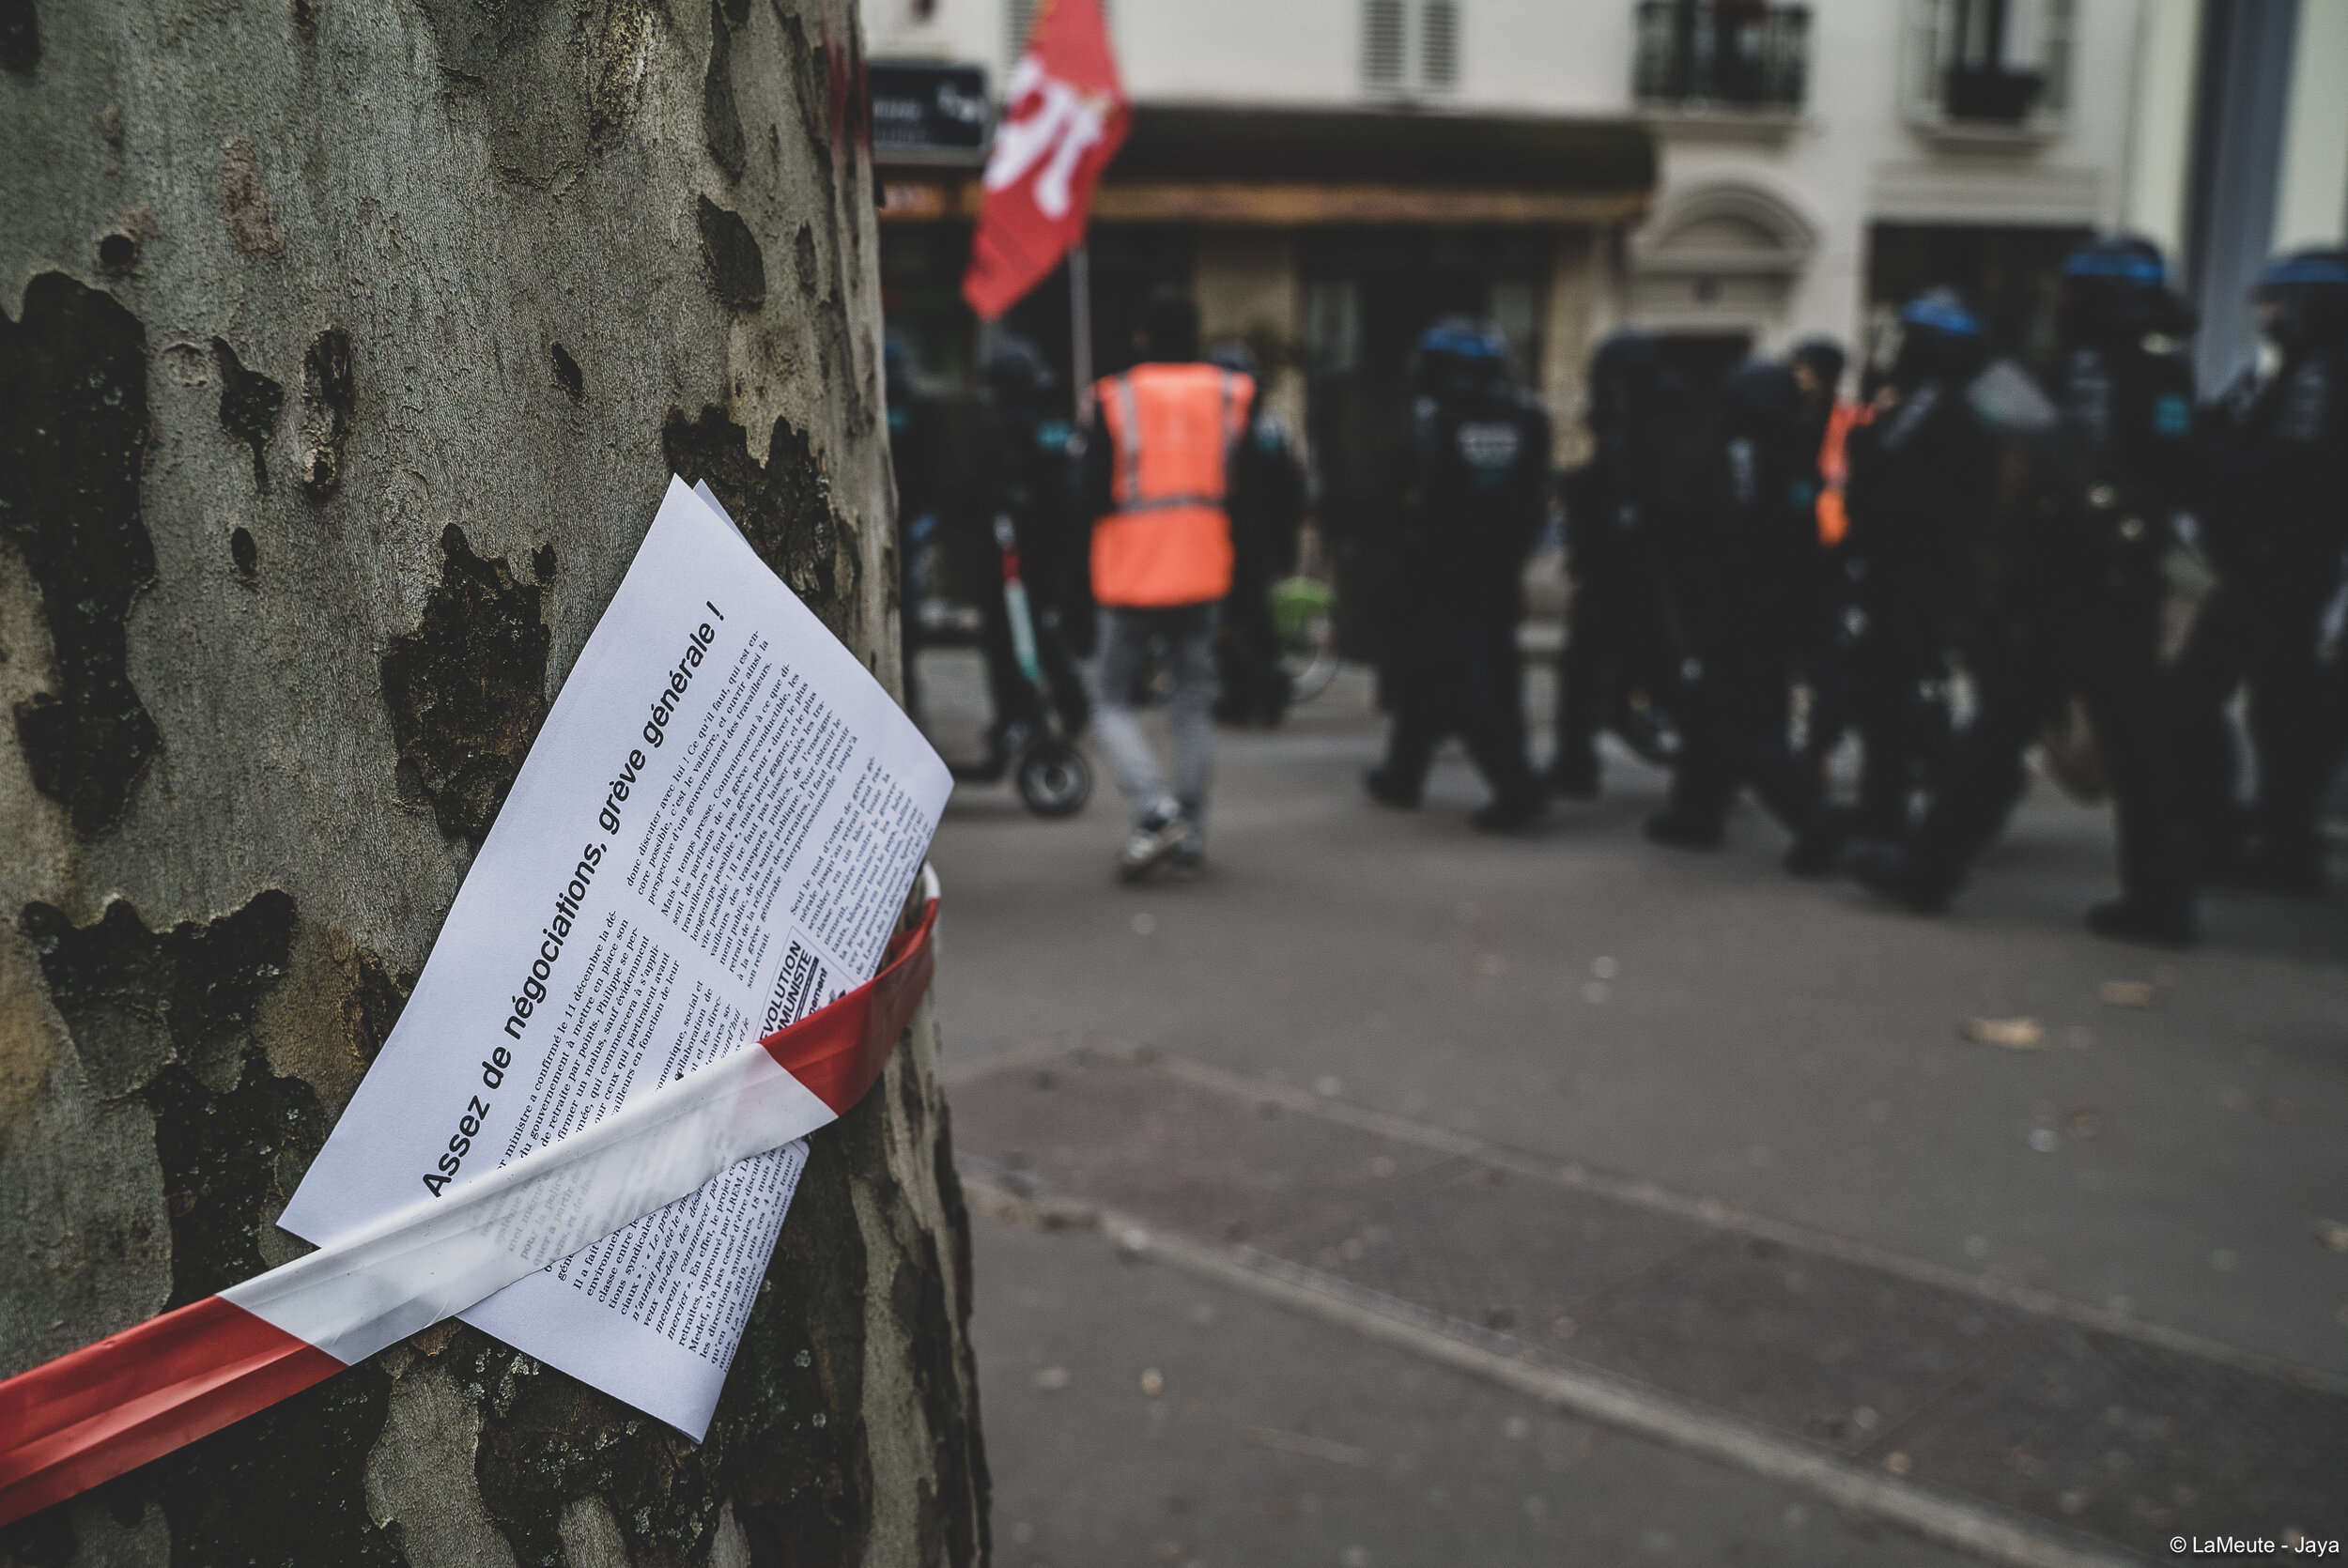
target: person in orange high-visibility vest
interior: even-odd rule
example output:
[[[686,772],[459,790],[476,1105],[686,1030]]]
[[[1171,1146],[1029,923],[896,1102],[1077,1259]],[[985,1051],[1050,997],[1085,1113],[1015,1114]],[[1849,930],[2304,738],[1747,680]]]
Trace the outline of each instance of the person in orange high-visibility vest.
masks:
[[[1814,508],[1819,546],[1830,550],[1843,543],[1850,526],[1845,499],[1849,470],[1847,445],[1851,429],[1873,421],[1874,406],[1836,397],[1831,410],[1818,454],[1819,487]]]
[[[1120,876],[1135,881],[1168,860],[1190,869],[1201,865],[1212,756],[1216,609],[1231,586],[1234,555],[1229,516],[1233,448],[1249,427],[1256,391],[1251,377],[1198,361],[1197,309],[1186,297],[1167,291],[1151,298],[1136,342],[1142,363],[1097,382],[1080,483],[1080,515],[1092,518],[1089,574],[1100,618],[1095,679],[1095,728],[1137,821],[1117,861]],[[1135,688],[1155,645],[1173,679],[1166,712],[1175,754],[1170,789],[1134,710]]]

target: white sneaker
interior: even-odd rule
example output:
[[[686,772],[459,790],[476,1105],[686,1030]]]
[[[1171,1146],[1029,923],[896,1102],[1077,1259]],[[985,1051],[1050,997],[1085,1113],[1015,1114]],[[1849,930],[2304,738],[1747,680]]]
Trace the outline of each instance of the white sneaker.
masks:
[[[1117,869],[1120,879],[1129,882],[1140,879],[1182,847],[1192,832],[1189,825],[1180,815],[1161,820],[1154,827],[1148,820],[1136,826],[1117,857]]]

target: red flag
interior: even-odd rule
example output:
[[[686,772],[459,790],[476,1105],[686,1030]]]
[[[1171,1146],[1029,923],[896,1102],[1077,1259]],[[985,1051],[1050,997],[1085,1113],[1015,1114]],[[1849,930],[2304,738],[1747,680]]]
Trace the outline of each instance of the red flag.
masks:
[[[1098,0],[1041,0],[1024,52],[1012,72],[983,180],[983,195],[963,293],[972,307],[984,319],[996,319],[1047,274],[1071,247],[1081,241],[1094,187],[1129,130],[1132,108],[1120,77]]]

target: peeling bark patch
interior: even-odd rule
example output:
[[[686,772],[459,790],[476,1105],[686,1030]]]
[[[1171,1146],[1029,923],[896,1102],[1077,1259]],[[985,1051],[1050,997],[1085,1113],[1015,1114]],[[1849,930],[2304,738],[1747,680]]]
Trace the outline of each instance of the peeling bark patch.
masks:
[[[420,0],[420,7],[436,38],[438,67],[454,103],[487,134],[500,177],[542,188],[584,166],[590,151],[590,89],[597,78],[580,69],[579,8],[564,4],[482,5],[471,0]]]
[[[224,144],[222,165],[222,203],[227,231],[239,254],[249,258],[282,259],[286,254],[286,238],[274,218],[272,202],[260,179],[257,152],[252,141],[237,137]]]
[[[749,458],[746,432],[720,408],[710,405],[693,421],[672,407],[662,427],[664,453],[672,469],[688,483],[705,480],[741,527],[752,546],[801,597],[819,608],[837,604],[841,598],[840,567],[848,532],[833,507],[829,482],[806,435],[784,420],[778,420],[770,436],[768,459],[763,467]]]
[[[145,339],[140,323],[116,300],[58,273],[46,273],[28,284],[19,323],[0,315],[0,527],[16,540],[41,592],[62,691],[39,694],[16,709],[17,730],[38,790],[69,808],[75,831],[87,838],[114,825],[160,740],[154,723],[128,679],[123,623],[135,594],[154,577],[153,544],[141,515],[140,492],[147,433]]]
[[[251,448],[255,486],[265,494],[270,487],[265,459],[266,443],[273,433],[285,398],[284,387],[273,378],[243,366],[230,344],[216,336],[209,341],[222,368],[224,386],[218,414],[224,429]]]
[[[56,1505],[0,1529],[0,1560],[15,1568],[69,1568],[79,1544],[67,1508]]]
[[[254,1568],[305,1568],[327,1563],[354,1568],[409,1568],[409,1560],[390,1531],[376,1530],[365,1506],[363,1474],[367,1454],[383,1428],[389,1408],[390,1378],[373,1363],[363,1363],[147,1467],[117,1485],[142,1488],[158,1498],[170,1522],[174,1563],[250,1565]]]
[[[250,531],[239,526],[230,534],[230,550],[235,568],[239,576],[249,580],[255,576],[257,565],[257,545]]]
[[[203,1064],[239,1048],[249,1035],[260,999],[286,973],[294,922],[293,899],[280,889],[264,889],[239,910],[206,922],[185,922],[162,931],[150,931],[128,900],[116,899],[91,926],[75,927],[62,911],[39,901],[25,905],[19,926],[38,955],[52,1001],[64,1020],[100,1097],[112,1098],[138,1090],[168,1063]]]
[[[823,293],[817,248],[811,226],[802,223],[796,233],[793,242],[793,254],[798,286],[805,296],[811,299],[819,297]]]
[[[929,1492],[920,1514],[926,1531],[943,1525],[943,1541],[923,1544],[919,1560],[973,1563],[984,1560],[979,1549],[976,1521],[985,1517],[987,1483],[982,1459],[975,1475],[969,1458],[978,1452],[975,1376],[957,1362],[956,1346],[966,1343],[966,1323],[957,1330],[949,1310],[945,1277],[934,1235],[914,1230],[911,1255],[899,1258],[890,1291],[890,1314],[904,1330],[912,1381],[931,1440],[935,1490]]]
[[[345,978],[345,991],[342,1007],[345,1036],[351,1052],[362,1064],[371,1064],[385,1043],[419,977],[415,971],[392,969],[376,952],[354,942],[341,923],[331,923],[328,930],[329,955]]]
[[[502,560],[475,557],[460,530],[452,524],[443,532],[444,573],[427,599],[417,631],[393,638],[381,662],[382,685],[401,759],[411,766],[430,799],[443,833],[480,843],[495,816],[547,712],[546,683],[551,634],[541,619],[541,588],[517,583]]]
[[[731,310],[754,312],[764,305],[765,295],[763,252],[746,222],[737,213],[719,208],[704,196],[698,198],[698,223],[714,292]]]
[[[532,553],[533,571],[536,581],[542,586],[552,582],[557,571],[557,554],[552,544],[538,546]]]
[[[600,150],[610,147],[633,118],[641,101],[652,47],[654,0],[610,0],[592,62],[594,73],[590,95],[590,141]]]
[[[353,413],[355,398],[349,337],[341,326],[328,326],[314,338],[304,354],[302,383],[303,407],[301,472],[304,489],[315,498],[324,499],[337,487],[342,476],[342,453]]]
[[[566,1557],[561,1532],[564,1509],[583,1497],[598,1496],[608,1503],[636,1561],[683,1561],[713,1534],[725,1499],[711,1444],[699,1446],[648,1417],[469,1328],[442,1357],[484,1402],[484,1425],[476,1452],[475,1474],[487,1513],[512,1545],[519,1568],[564,1568]]]
[[[551,345],[551,359],[555,378],[574,403],[583,401],[584,387],[583,373],[576,360],[560,341]]]
[[[34,0],[0,0],[0,67],[20,74],[31,75],[37,68],[40,54],[37,13]]]
[[[346,933],[339,919],[326,929],[326,954],[343,975],[343,1037],[361,1064],[374,1063],[415,990],[415,970],[394,970],[371,948],[363,948]]]
[[[266,1271],[259,1234],[290,1199],[299,1178],[322,1145],[330,1125],[313,1088],[299,1078],[275,1076],[258,1048],[247,1053],[233,1089],[216,1094],[182,1065],[168,1066],[145,1088],[144,1097],[156,1115],[156,1142],[171,1229],[173,1289],[167,1309],[186,1305]]]
[[[710,1443],[725,1468],[754,1563],[852,1563],[864,1561],[876,1483],[863,1410],[866,1317],[864,1300],[872,1266],[855,1214],[850,1171],[885,1169],[878,1096],[871,1095],[816,1139],[794,1207],[800,1221],[785,1225],[713,1422]]]
[[[731,181],[739,181],[746,168],[747,141],[733,85],[731,67],[731,25],[720,0],[711,0],[712,44],[703,90],[704,140],[710,153]]]

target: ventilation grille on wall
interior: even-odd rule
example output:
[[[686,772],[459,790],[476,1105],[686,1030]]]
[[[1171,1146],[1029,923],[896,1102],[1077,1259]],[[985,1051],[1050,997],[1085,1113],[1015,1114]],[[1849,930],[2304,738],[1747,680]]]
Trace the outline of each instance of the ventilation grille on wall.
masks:
[[[1444,91],[1457,85],[1460,67],[1460,9],[1457,0],[1362,0],[1363,85],[1373,92]]]

